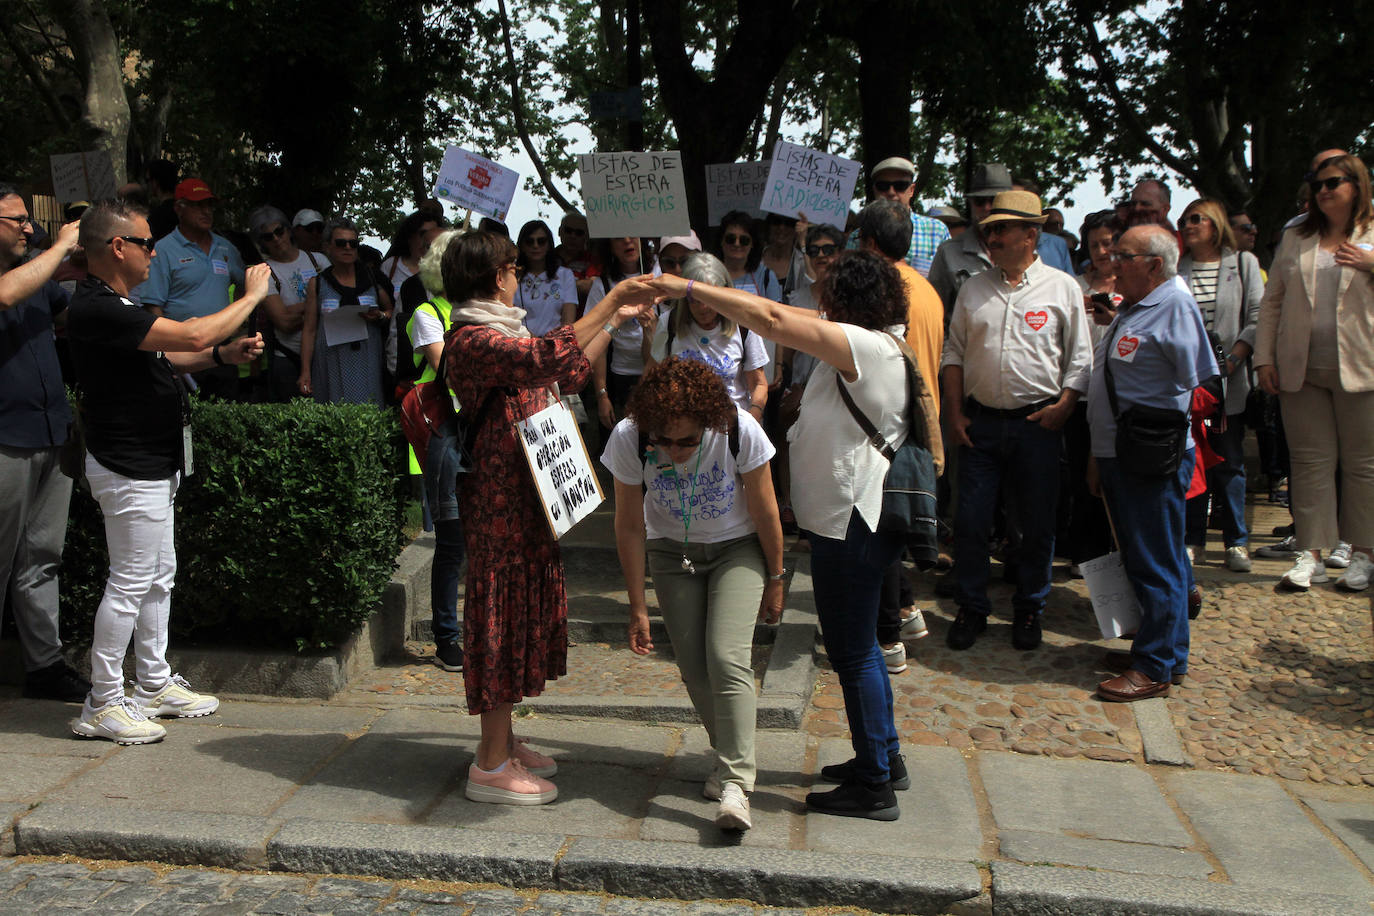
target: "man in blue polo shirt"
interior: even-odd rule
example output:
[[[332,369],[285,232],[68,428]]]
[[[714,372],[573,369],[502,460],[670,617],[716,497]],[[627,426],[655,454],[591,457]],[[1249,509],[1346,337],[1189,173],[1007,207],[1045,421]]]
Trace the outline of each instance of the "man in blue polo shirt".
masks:
[[[148,278],[133,291],[133,298],[155,315],[179,321],[215,314],[231,304],[230,285],[243,290],[245,265],[234,245],[212,231],[216,199],[208,185],[200,178],[189,178],[176,185],[174,207],[178,221],[177,228],[156,242],[158,257],[153,259]],[[206,393],[231,398],[237,394],[238,374],[236,367],[216,367],[193,375],[197,385]]]
[[[1195,452],[1189,431],[1180,467],[1173,473],[1152,476],[1125,468],[1118,459],[1115,442],[1119,415],[1135,405],[1189,412],[1193,390],[1218,374],[1200,312],[1191,295],[1174,283],[1179,251],[1172,232],[1158,225],[1141,225],[1127,230],[1112,252],[1117,265],[1116,289],[1126,303],[1097,349],[1087,398],[1093,458],[1089,468],[1089,487],[1104,493],[1115,527],[1124,567],[1140,605],[1141,618],[1123,674],[1099,683],[1097,693],[1103,700],[1127,702],[1168,694],[1172,683],[1181,683],[1188,667],[1190,569],[1184,548],[1185,496],[1192,473]],[[1110,370],[1116,405],[1108,389],[1106,372]]]
[[[68,294],[50,278],[77,242],[77,222],[64,226],[48,250],[25,262],[34,225],[15,186],[0,183],[0,520],[0,605],[8,591],[26,670],[24,696],[80,702],[90,685],[64,662],[59,634],[58,578],[72,483],[59,469],[58,451],[67,438],[71,418],[54,342],[54,322],[67,309]]]

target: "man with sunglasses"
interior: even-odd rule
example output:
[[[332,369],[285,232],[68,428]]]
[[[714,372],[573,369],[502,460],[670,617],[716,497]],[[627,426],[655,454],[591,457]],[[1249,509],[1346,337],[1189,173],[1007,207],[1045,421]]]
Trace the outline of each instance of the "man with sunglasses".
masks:
[[[560,243],[555,249],[561,264],[573,272],[579,300],[579,315],[585,306],[588,293],[594,279],[602,275],[603,268],[594,250],[589,244],[589,225],[585,216],[569,210],[562,218],[558,231]]]
[[[218,366],[233,368],[258,357],[263,347],[260,334],[221,344],[245,320],[267,293],[271,271],[263,264],[246,270],[244,296],[216,312],[179,321],[156,316],[136,304],[131,293],[162,255],[154,249],[145,209],[120,201],[104,201],[87,210],[81,219],[79,240],[88,257],[89,276],[79,284],[71,302],[68,332],[78,381],[87,450],[85,476],[104,516],[110,575],[95,617],[91,651],[91,689],[79,717],[70,722],[75,735],[138,745],[161,740],[166,730],[148,717],[199,717],[217,711],[218,699],[198,693],[170,669],[166,657],[171,592],[175,576],[174,497],[182,477],[193,472],[189,400],[180,374]],[[136,658],[137,685],[131,697],[124,695],[123,660],[132,639]]]
[[[217,199],[205,182],[198,178],[187,178],[176,186],[174,205],[178,220],[177,228],[157,242],[160,257],[153,260],[146,280],[133,291],[135,300],[155,315],[178,321],[215,314],[230,304],[230,286],[242,290],[244,282],[244,263],[235,246],[212,230]],[[194,375],[195,383],[204,393],[230,399],[238,396],[238,371],[231,367],[213,366]]]
[[[941,244],[951,239],[949,229],[943,222],[910,210],[914,193],[915,168],[910,160],[900,157],[889,157],[879,162],[870,173],[870,195],[872,200],[896,201],[906,206],[910,212],[911,236],[905,261],[923,277],[928,277],[934,257]],[[860,248],[858,236],[855,232],[850,238],[848,248]]]
[[[69,296],[51,277],[77,242],[77,223],[64,226],[49,249],[26,261],[34,226],[17,188],[0,183],[0,520],[0,605],[8,594],[25,667],[24,697],[80,702],[89,686],[63,659],[59,630],[58,577],[72,483],[59,469],[59,452],[67,437],[71,420],[54,340],[54,325],[64,319]]]

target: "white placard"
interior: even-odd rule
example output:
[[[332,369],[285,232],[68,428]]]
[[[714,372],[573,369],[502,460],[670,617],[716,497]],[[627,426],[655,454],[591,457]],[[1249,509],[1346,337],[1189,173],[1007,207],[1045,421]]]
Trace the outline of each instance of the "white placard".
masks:
[[[677,150],[661,152],[617,152],[582,154],[578,156],[584,206],[591,236],[598,238],[685,236],[691,231],[680,154]]]
[[[519,180],[519,173],[457,146],[447,146],[433,190],[436,199],[454,204],[460,208],[472,210],[502,222],[506,220]]]
[[[517,421],[514,425],[523,447],[549,523],[556,539],[560,538],[604,501],[604,496],[574,418],[566,406],[559,401],[525,420]]]
[[[841,157],[807,149],[785,141],[778,141],[775,145],[762,201],[762,210],[794,218],[803,212],[810,223],[825,223],[844,229],[856,184],[862,169],[861,163]]]
[[[107,151],[100,150],[79,153],[51,155],[50,162],[55,197],[63,205],[80,200],[91,202],[114,197],[116,191],[112,161]]]
[[[1141,613],[1135,592],[1124,569],[1119,552],[1112,552],[1103,556],[1079,563],[1079,567],[1084,577],[1101,634],[1105,638],[1114,638],[1136,631],[1139,625]]]
[[[725,215],[733,210],[742,210],[757,218],[762,218],[764,214],[761,204],[766,180],[771,168],[771,161],[712,164],[705,166],[708,221],[711,226],[718,226]]]

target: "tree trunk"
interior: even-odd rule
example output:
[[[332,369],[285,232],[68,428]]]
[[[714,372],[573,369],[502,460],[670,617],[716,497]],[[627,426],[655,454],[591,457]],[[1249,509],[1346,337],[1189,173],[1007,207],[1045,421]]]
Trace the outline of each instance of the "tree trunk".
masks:
[[[122,74],[123,56],[111,22],[102,0],[51,0],[50,9],[65,31],[77,65],[83,88],[83,124],[93,132],[95,149],[107,151],[112,163],[116,187],[127,181],[127,153],[131,120],[130,111]]]
[[[889,156],[912,157],[911,140],[912,121],[910,103],[912,96],[913,72],[906,33],[902,28],[865,28],[858,30],[855,36],[859,54],[859,84],[864,175],[868,175],[876,163]]]

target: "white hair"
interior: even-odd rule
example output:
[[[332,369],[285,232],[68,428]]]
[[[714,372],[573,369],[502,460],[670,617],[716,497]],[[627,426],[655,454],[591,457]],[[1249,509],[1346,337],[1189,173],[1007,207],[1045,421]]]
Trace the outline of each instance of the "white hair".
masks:
[[[1159,226],[1140,227],[1146,230],[1144,244],[1146,254],[1161,258],[1162,264],[1162,276],[1165,281],[1172,280],[1177,273],[1179,254],[1178,244],[1172,233]]]

